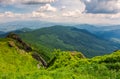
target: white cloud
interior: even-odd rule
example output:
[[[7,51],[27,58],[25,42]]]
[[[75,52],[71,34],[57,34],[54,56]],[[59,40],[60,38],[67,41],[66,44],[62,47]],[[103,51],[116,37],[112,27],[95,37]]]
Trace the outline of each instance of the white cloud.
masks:
[[[37,10],[41,12],[46,11],[56,12],[57,10],[58,9],[54,7],[49,4],[44,5],[46,6],[42,6]]]
[[[0,18],[4,17],[4,14],[2,13],[0,13]]]
[[[12,11],[6,11],[9,9],[2,11],[0,11],[4,13],[0,13],[0,17],[2,20],[0,20],[0,22],[4,19],[4,21],[9,20],[9,21],[14,20],[30,20],[28,19],[35,20],[33,19],[49,21],[68,22],[72,22],[91,23],[119,23],[120,19],[120,15],[119,11],[120,5],[120,0],[83,0],[81,1],[84,1],[85,5],[80,1],[82,0],[50,0],[0,0],[0,3],[3,4],[9,5],[18,4],[27,4],[27,8],[26,5],[22,5],[24,10],[20,13],[18,10],[14,10],[14,12],[10,9]],[[41,5],[35,5],[29,6],[29,4],[43,4]],[[15,5],[14,7],[18,6],[19,5]],[[51,5],[51,2],[55,2],[53,3]],[[111,14],[109,13],[110,11],[111,13]],[[109,14],[106,13],[108,12]],[[117,14],[112,14],[115,13]],[[86,9],[85,7],[86,5]],[[21,8],[21,5],[20,6]],[[29,10],[30,9],[32,10]],[[86,11],[88,12],[85,12]]]
[[[98,14],[86,13],[82,13],[78,10],[74,10],[76,11],[69,11],[64,13],[60,15],[55,14],[55,15],[43,13],[43,12],[34,11],[30,13],[15,13],[8,11],[9,12],[0,13],[0,17],[2,20],[0,20],[2,23],[3,19],[4,21],[8,21],[21,20],[43,20],[50,21],[65,22],[69,22],[84,23],[92,23],[90,24],[94,23],[98,24],[99,23],[103,24],[101,23],[108,24],[116,24],[118,23],[119,25],[120,17],[120,13],[116,14],[108,14],[110,15],[106,14]],[[52,20],[49,20],[50,19]]]
[[[32,11],[32,17],[44,17],[47,16],[43,13],[38,12],[34,11],[33,13]]]
[[[91,2],[91,0],[86,0],[87,2]]]
[[[78,9],[81,11],[84,11],[85,10],[85,6],[84,6],[83,2],[80,1],[82,0],[56,0],[52,5],[56,6],[59,10],[64,11],[62,10],[67,11],[72,11]]]
[[[9,11],[7,12],[5,12],[4,15],[6,17],[14,17],[15,15],[15,14]]]
[[[8,11],[7,11],[3,13],[0,13],[0,18],[3,18],[7,20],[10,19],[8,20],[16,19],[23,20],[28,19],[30,19],[35,18],[33,19],[37,18],[35,19],[41,19],[55,17],[53,15],[49,15],[42,12],[34,11],[30,13],[15,13]]]
[[[71,17],[78,17],[83,13],[79,10],[77,9],[73,11],[68,11],[62,14],[62,16]]]
[[[62,6],[62,9],[66,9],[66,6]]]
[[[48,15],[44,13],[35,11],[33,11],[31,15],[33,16],[30,18],[47,18],[54,17],[52,15]]]

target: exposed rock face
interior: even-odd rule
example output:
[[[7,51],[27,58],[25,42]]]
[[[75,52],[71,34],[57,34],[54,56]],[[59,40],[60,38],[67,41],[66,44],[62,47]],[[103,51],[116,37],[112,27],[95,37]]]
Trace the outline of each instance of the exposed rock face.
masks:
[[[79,52],[79,53],[75,51],[72,51],[71,54],[73,56],[77,56],[79,58],[86,58],[83,54]]]
[[[14,47],[18,49],[22,49],[26,51],[27,52],[32,52],[32,57],[38,61],[45,67],[47,68],[47,64],[48,65],[46,61],[41,57],[43,56],[41,56],[36,52],[33,50],[32,49],[29,45],[22,40],[17,34],[11,33],[6,37],[14,40],[9,41],[8,44],[10,47]],[[39,68],[39,67],[38,66],[38,68]]]
[[[34,52],[32,55],[32,57],[41,62],[44,67],[47,67],[48,64],[47,63],[38,53]]]
[[[10,47],[15,47],[16,46],[13,41],[9,41],[8,44]]]
[[[23,49],[27,52],[33,51],[32,50],[32,48],[27,44],[23,41],[22,40],[17,34],[11,33],[6,37],[9,38],[14,39],[16,41],[21,45],[18,45],[18,47]],[[10,42],[9,45],[11,45]]]

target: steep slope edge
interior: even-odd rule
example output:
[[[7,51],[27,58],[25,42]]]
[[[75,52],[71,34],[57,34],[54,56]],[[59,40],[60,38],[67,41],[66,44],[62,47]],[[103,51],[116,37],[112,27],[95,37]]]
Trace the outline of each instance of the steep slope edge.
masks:
[[[20,49],[28,53],[32,52],[31,53],[32,57],[38,61],[45,67],[47,67],[47,62],[34,50],[33,50],[31,46],[30,46],[21,39],[17,34],[11,33],[9,34],[8,34],[7,38],[11,39],[12,40],[8,41],[8,45],[11,47],[15,47],[18,51]]]

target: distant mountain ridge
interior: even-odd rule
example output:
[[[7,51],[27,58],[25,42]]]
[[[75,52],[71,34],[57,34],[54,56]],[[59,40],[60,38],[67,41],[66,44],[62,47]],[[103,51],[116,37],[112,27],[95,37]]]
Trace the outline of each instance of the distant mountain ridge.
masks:
[[[43,28],[44,27],[48,27],[56,25],[66,25],[73,26],[76,24],[72,23],[61,23],[53,22],[41,21],[37,20],[33,21],[34,20],[30,21],[32,20],[28,21],[15,21],[11,22],[3,23],[0,24],[0,31],[7,32],[8,32],[21,29],[25,28],[36,29]]]
[[[102,31],[108,31],[120,29],[120,25],[105,25],[107,26],[102,25],[98,25],[84,24],[77,24],[79,25],[75,25],[75,27],[81,29],[85,29],[91,32],[92,33]]]
[[[117,30],[104,31],[102,31],[96,32],[96,35],[107,40],[113,41],[119,43],[120,43],[120,29],[115,29]]]
[[[94,34],[100,38],[114,42],[120,43],[120,25],[114,25],[104,26],[96,25],[82,24],[83,25],[79,24],[81,25],[76,25],[76,28],[83,29],[85,29]]]
[[[91,33],[86,30],[82,29],[78,29],[74,27],[60,26],[52,26],[54,27],[50,27],[38,29],[30,32],[22,33],[20,34],[21,36],[25,41],[34,45],[34,44],[39,47],[39,45],[40,45],[44,46],[53,50],[53,49],[57,49],[73,51],[79,51],[83,52],[84,55],[88,57],[92,57],[97,55],[101,55],[112,52],[113,51],[119,49],[120,45],[101,39],[95,35]]]
[[[56,25],[71,26],[77,27],[81,29],[85,29],[89,31],[93,31],[106,30],[104,31],[113,30],[120,29],[120,25],[103,25],[97,24],[99,25],[93,24],[86,24],[72,23],[66,23],[52,22],[41,21],[37,20],[33,21],[34,20],[31,20],[27,21],[17,21],[2,23],[0,23],[0,31],[7,32],[15,30],[18,30],[24,28],[37,29],[45,27],[55,26]]]

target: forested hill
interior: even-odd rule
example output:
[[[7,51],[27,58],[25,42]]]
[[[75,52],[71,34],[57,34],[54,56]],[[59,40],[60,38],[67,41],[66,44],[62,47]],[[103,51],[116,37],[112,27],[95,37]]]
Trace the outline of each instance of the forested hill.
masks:
[[[57,49],[73,51],[79,51],[83,52],[84,55],[88,57],[92,57],[97,55],[101,55],[112,52],[113,51],[119,49],[120,45],[115,44],[111,42],[104,40],[100,38],[99,38],[93,34],[92,34],[86,30],[82,29],[78,29],[74,27],[56,26],[52,26],[54,27],[49,27],[43,28],[28,32],[24,33],[22,33],[20,34],[21,38],[22,38],[27,42],[33,45],[37,46],[38,49],[42,47],[47,48],[45,49],[52,51],[50,50]]]

